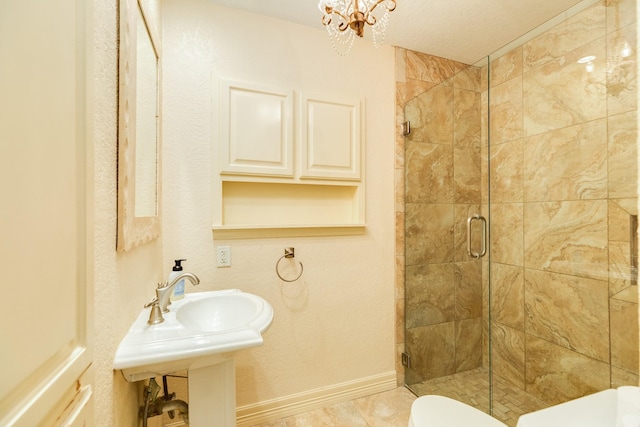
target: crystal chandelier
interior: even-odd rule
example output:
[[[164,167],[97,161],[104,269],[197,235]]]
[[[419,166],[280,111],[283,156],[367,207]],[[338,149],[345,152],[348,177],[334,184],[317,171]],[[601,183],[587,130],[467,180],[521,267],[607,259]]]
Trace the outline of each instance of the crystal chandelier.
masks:
[[[351,49],[355,36],[363,37],[365,24],[369,25],[372,29],[374,46],[379,47],[383,42],[389,19],[389,14],[396,8],[396,0],[320,0],[318,6],[323,13],[322,22],[326,28],[334,47],[339,54],[346,54]]]

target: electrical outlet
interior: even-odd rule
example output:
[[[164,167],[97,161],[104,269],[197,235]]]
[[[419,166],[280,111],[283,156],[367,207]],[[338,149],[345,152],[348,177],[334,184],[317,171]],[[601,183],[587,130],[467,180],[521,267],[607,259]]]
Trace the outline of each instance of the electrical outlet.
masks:
[[[217,267],[231,267],[231,250],[230,246],[216,246],[217,256]]]

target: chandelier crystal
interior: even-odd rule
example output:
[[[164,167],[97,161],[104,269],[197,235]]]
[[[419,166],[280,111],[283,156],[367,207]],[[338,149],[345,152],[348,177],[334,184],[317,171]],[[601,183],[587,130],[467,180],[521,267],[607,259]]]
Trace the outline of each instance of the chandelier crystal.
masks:
[[[348,53],[352,47],[355,36],[363,37],[365,25],[371,25],[374,45],[378,47],[383,44],[385,33],[388,25],[390,12],[394,11],[396,6],[396,0],[320,0],[318,6],[323,14],[322,23],[326,28],[332,43],[337,52],[343,55]]]

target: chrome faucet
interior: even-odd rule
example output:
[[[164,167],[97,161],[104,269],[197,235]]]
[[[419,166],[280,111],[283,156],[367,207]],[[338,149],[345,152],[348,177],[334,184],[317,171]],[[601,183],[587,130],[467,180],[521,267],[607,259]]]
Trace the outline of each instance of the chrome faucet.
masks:
[[[198,277],[192,273],[184,272],[177,276],[169,283],[165,282],[159,284],[156,290],[156,295],[158,300],[158,304],[162,312],[165,313],[169,311],[168,307],[170,300],[170,296],[176,284],[181,280],[186,278],[190,280],[194,285],[198,285],[200,281]]]

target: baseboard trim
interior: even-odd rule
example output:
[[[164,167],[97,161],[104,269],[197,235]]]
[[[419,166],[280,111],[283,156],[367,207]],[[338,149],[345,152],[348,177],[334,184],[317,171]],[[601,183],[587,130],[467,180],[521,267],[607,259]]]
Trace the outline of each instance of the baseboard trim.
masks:
[[[279,398],[244,406],[237,408],[237,427],[248,427],[258,424],[268,422],[317,409],[329,405],[347,401],[377,393],[395,389],[397,385],[397,378],[395,370],[385,373],[337,384]]]

